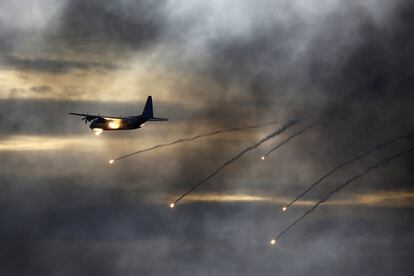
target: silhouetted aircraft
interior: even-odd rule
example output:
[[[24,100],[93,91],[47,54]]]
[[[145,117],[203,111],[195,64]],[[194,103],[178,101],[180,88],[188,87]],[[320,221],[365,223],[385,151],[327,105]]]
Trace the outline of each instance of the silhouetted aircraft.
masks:
[[[82,120],[86,123],[90,122],[89,126],[98,136],[102,131],[111,130],[128,130],[140,128],[146,121],[166,121],[169,119],[163,118],[158,118],[153,116],[153,112],[152,97],[148,96],[146,103],[143,110],[142,114],[135,116],[119,117],[96,115],[77,113],[70,113],[68,114],[79,116],[83,116]]]

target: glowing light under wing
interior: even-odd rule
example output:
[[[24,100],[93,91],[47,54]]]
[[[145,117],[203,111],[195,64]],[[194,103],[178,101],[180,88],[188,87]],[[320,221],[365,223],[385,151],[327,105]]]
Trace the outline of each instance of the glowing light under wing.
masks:
[[[95,135],[99,136],[103,131],[103,129],[99,128],[94,128],[93,130],[95,134]]]
[[[119,120],[112,120],[108,122],[108,127],[112,129],[119,129],[121,126],[121,121]]]

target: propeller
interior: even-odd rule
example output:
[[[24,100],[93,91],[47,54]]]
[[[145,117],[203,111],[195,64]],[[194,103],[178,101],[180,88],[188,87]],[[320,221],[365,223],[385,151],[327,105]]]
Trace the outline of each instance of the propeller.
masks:
[[[96,116],[91,116],[87,115],[80,120],[84,121],[85,124],[87,124],[87,122],[92,121],[95,117]]]

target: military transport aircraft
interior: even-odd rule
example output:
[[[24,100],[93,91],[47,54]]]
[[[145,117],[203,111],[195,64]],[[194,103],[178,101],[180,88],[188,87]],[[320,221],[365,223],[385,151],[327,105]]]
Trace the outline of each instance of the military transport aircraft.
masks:
[[[107,116],[86,114],[78,113],[69,113],[70,115],[83,116],[82,120],[86,123],[90,122],[89,126],[95,133],[97,135],[101,134],[105,130],[128,130],[140,128],[147,121],[166,121],[169,119],[163,118],[158,118],[153,116],[153,112],[152,97],[148,96],[143,112],[139,115],[134,116],[120,117]]]

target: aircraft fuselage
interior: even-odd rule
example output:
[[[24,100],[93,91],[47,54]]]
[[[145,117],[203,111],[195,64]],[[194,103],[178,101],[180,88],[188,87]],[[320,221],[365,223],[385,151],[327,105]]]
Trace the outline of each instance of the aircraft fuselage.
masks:
[[[114,119],[96,118],[92,120],[89,127],[92,129],[113,130],[127,130],[140,128],[147,120],[148,122],[148,118],[144,118],[140,116],[136,116],[132,117],[128,117],[120,119]]]

